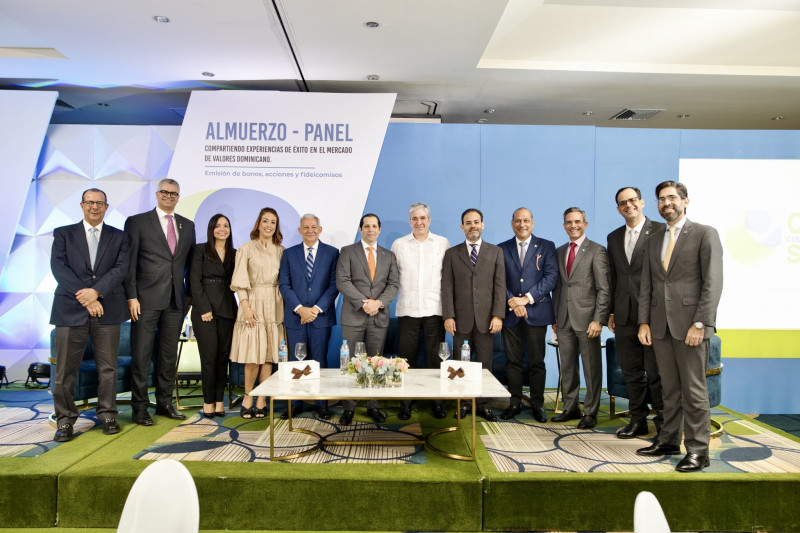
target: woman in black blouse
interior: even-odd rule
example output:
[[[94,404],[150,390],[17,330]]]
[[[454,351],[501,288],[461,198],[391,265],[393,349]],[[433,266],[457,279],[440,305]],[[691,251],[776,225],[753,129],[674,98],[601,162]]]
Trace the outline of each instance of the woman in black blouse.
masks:
[[[204,399],[203,413],[206,418],[225,415],[223,399],[234,323],[237,311],[237,305],[230,287],[234,267],[235,253],[233,246],[229,220],[223,214],[216,214],[209,220],[207,232],[207,242],[196,245],[193,255],[190,277],[192,300],[192,312],[191,317],[200,355],[202,387]]]

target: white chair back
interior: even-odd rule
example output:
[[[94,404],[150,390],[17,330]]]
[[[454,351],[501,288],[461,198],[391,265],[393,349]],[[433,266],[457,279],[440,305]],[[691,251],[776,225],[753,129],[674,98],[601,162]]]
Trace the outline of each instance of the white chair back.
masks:
[[[127,497],[117,531],[119,533],[197,533],[199,529],[199,504],[197,492],[192,476],[183,464],[171,459],[164,459],[152,463],[138,476]]]
[[[635,500],[634,513],[634,533],[671,533],[671,531],[662,509],[656,497],[652,493],[645,491],[641,491],[637,496]]]

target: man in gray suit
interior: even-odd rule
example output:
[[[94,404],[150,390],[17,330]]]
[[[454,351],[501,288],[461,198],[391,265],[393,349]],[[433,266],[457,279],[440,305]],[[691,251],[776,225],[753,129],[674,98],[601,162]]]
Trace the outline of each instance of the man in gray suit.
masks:
[[[665,224],[645,218],[643,211],[645,204],[637,187],[622,187],[615,196],[618,211],[626,223],[609,234],[607,239],[611,270],[611,311],[607,328],[615,335],[617,357],[624,377],[629,395],[630,422],[616,433],[619,438],[628,439],[648,434],[647,417],[650,411],[647,402],[647,394],[649,389],[656,414],[654,421],[657,432],[663,424],[663,406],[660,375],[652,347],[642,345],[638,338],[638,303],[645,244],[653,236],[663,237]]]
[[[660,238],[650,239],[646,248],[640,292],[639,323],[639,338],[643,345],[653,345],[662,379],[664,406],[664,424],[653,445],[637,450],[639,455],[652,456],[679,454],[682,429],[687,454],[675,467],[680,472],[700,471],[709,465],[710,415],[706,378],[710,339],[716,331],[716,313],[722,291],[723,272],[721,243],[717,231],[712,227],[691,222],[685,216],[689,201],[686,185],[666,180],[655,187],[659,213],[667,222],[667,229]]]
[[[584,211],[576,207],[569,207],[564,214],[564,228],[571,241],[556,250],[559,269],[559,280],[553,295],[556,318],[555,328],[561,360],[564,411],[552,418],[552,422],[563,422],[580,418],[578,429],[590,429],[596,425],[602,387],[601,332],[608,319],[610,306],[610,288],[608,254],[603,246],[586,238],[585,231],[588,225]],[[582,418],[579,406],[579,355],[582,362],[587,390],[584,401],[584,412]]]
[[[471,207],[462,213],[461,229],[465,233],[466,241],[450,248],[445,252],[442,271],[442,307],[445,330],[453,336],[454,352],[458,353],[461,345],[466,339],[484,369],[492,370],[493,336],[502,330],[506,304],[505,266],[503,252],[498,246],[482,241],[481,236],[484,227],[483,216],[480,210]],[[491,412],[491,398],[480,398],[476,404],[477,414],[486,420],[494,422],[498,418]],[[465,417],[472,409],[466,402],[462,402],[458,416]]]
[[[153,344],[158,331],[159,345],[155,381],[156,414],[179,420],[187,418],[172,405],[172,394],[176,370],[177,350],[183,319],[188,311],[190,300],[186,293],[187,276],[195,243],[194,225],[192,221],[174,213],[179,197],[179,183],[166,177],[159,182],[156,193],[157,207],[151,211],[129,217],[124,224],[130,247],[130,267],[124,284],[132,324],[131,331],[131,402],[134,423],[145,426],[153,425],[153,421],[148,412],[149,402],[147,384]]]
[[[361,241],[341,249],[336,269],[336,287],[343,296],[341,315],[341,326],[342,338],[347,339],[351,347],[357,342],[365,342],[368,356],[380,355],[383,353],[389,322],[389,305],[396,295],[399,287],[398,271],[395,256],[391,251],[377,245],[377,240],[380,233],[381,223],[378,216],[370,213],[361,217],[360,225]],[[340,423],[347,426],[352,420],[356,402],[345,399]],[[367,406],[367,414],[378,423],[385,421],[385,416],[377,407],[377,401],[371,400]]]

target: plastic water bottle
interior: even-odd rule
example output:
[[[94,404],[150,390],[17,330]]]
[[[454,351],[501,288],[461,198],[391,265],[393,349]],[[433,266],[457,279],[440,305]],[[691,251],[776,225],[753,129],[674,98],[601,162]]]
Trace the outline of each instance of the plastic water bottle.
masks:
[[[464,341],[461,348],[461,361],[467,361],[467,362],[471,360],[471,353],[469,344],[467,340],[464,340]]]
[[[278,352],[278,356],[279,362],[288,362],[288,351],[287,347],[286,342],[282,340],[280,344]]]
[[[340,374],[348,374],[348,365],[350,357],[350,351],[348,343],[346,339],[342,339],[342,344],[340,350]]]

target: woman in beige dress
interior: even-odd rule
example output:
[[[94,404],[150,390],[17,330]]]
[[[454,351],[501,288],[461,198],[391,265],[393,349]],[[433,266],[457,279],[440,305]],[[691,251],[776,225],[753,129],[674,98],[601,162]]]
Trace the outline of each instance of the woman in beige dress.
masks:
[[[257,376],[261,383],[271,375],[273,363],[278,363],[277,351],[281,340],[286,340],[283,325],[283,301],[278,288],[278,276],[281,257],[284,250],[277,212],[273,208],[265,207],[260,212],[250,236],[251,240],[238,248],[231,286],[238,296],[239,307],[234,329],[230,360],[245,365],[245,396],[242,401],[241,415],[244,419],[266,417],[266,397],[260,395],[254,409],[251,394]]]

